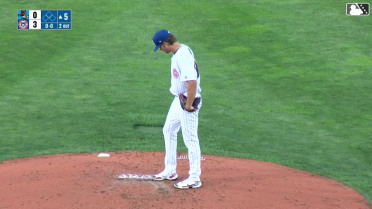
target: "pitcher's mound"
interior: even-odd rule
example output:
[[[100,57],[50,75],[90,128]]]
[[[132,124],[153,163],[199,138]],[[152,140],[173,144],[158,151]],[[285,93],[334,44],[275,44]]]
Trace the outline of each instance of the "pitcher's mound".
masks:
[[[110,157],[97,157],[99,153],[83,154],[70,154],[36,157],[0,162],[0,209],[58,209],[62,208],[71,209],[106,209],[139,208],[158,208],[164,209],[177,208],[214,209],[218,208],[281,209],[315,208],[320,209],[370,209],[369,202],[354,190],[335,181],[306,172],[274,164],[250,160],[203,155],[201,180],[203,184],[202,188],[186,190],[179,190],[173,187],[174,182],[167,181],[159,182],[146,180],[146,176],[163,170],[163,164],[164,153],[134,152],[118,152],[110,153]],[[180,156],[178,167],[179,181],[188,177],[188,158]],[[120,174],[124,174],[131,178],[124,180],[116,179]]]

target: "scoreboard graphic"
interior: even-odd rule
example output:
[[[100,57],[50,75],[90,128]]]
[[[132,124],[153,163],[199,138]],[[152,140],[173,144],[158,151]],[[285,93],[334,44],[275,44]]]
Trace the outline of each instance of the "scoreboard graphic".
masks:
[[[72,10],[18,10],[17,21],[17,26],[18,30],[29,30],[33,29],[46,30],[68,30],[72,29]]]

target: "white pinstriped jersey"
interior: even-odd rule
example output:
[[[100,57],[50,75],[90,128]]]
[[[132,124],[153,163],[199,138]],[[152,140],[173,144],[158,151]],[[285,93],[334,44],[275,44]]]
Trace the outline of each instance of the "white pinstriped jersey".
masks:
[[[194,58],[194,55],[192,51],[188,46],[181,44],[181,46],[173,55],[171,59],[171,84],[170,91],[173,95],[177,96],[181,93],[187,96],[187,81],[192,80],[197,80],[197,88],[195,97],[200,97],[201,90],[200,85],[200,77],[198,67],[196,62]]]
[[[188,150],[188,154],[190,167],[189,172],[189,177],[196,181],[200,181],[201,169],[201,153],[198,135],[198,116],[202,103],[200,102],[197,110],[191,113],[184,110],[181,107],[178,95],[181,93],[187,96],[187,81],[192,80],[197,80],[196,97],[200,97],[201,88],[200,87],[200,78],[198,68],[192,50],[187,46],[181,44],[181,47],[174,53],[171,59],[171,83],[170,92],[175,96],[169,110],[163,129],[166,153],[164,160],[165,160],[165,171],[170,172],[176,172],[177,166],[177,136],[181,127],[184,142]]]

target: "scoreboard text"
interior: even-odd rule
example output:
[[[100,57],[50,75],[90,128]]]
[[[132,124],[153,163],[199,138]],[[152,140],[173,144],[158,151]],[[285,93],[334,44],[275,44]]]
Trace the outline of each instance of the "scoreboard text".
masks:
[[[72,10],[18,10],[18,30],[30,29],[34,29],[60,30],[72,29],[72,18],[71,20]]]

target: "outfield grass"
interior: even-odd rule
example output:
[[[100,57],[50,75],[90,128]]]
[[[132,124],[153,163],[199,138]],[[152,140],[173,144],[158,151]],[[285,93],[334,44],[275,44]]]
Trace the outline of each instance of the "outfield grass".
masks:
[[[172,1],[168,0],[152,1],[107,1],[81,2],[53,1],[0,1],[0,69],[0,160],[55,153],[131,150],[160,151],[164,149],[161,128],[172,98],[168,91],[170,56],[163,53],[153,53],[152,36],[156,30],[165,28],[176,34],[179,40],[193,48],[201,72],[203,104],[200,114],[199,134],[203,153],[261,160],[277,163],[336,179],[356,189],[368,199],[372,201],[372,121],[371,71],[372,61],[371,17],[350,17],[345,15],[345,1],[320,1],[316,3],[303,0],[289,1],[262,0],[258,1]],[[72,31],[17,31],[16,20],[17,9],[72,9]],[[151,129],[142,129],[137,126],[155,126]],[[179,150],[186,151],[180,139]]]

